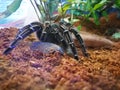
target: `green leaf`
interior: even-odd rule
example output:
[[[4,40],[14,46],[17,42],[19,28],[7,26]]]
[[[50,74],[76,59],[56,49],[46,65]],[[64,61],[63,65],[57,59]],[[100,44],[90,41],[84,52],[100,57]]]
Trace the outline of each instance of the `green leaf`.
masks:
[[[48,0],[47,4],[48,2],[48,8],[51,16],[52,15],[53,15],[54,12],[57,11],[58,3],[59,5],[59,0]]]
[[[80,25],[77,27],[77,31],[78,29],[80,31],[82,27],[82,25]]]
[[[23,0],[14,0],[7,8],[8,11],[12,13],[14,12],[19,8],[22,1]]]
[[[94,20],[95,24],[98,25],[100,24],[98,15],[97,15],[95,11],[92,12],[92,13]]]
[[[19,8],[22,1],[23,0],[14,0],[8,7],[7,5],[7,10],[1,13],[0,14],[0,19],[3,18],[5,18],[11,15],[12,14]]]
[[[64,4],[61,8],[59,5],[58,10],[58,11],[60,14],[64,14],[68,11],[66,10],[69,10],[72,4],[71,3],[68,3]]]
[[[106,21],[108,21],[108,15],[106,11],[103,11],[102,14],[104,18],[105,16]]]
[[[102,7],[104,4],[99,3],[95,5],[93,9],[94,10],[96,10]]]
[[[103,0],[100,2],[95,4],[94,8],[92,9],[95,10],[100,9],[102,7],[106,4],[107,0]]]
[[[86,7],[86,11],[90,10],[92,8],[91,4],[91,0],[87,0]]]
[[[73,0],[67,0],[67,2],[71,2],[71,3],[75,1]]]
[[[119,9],[120,7],[120,1],[119,0],[115,0],[115,4]]]
[[[118,32],[114,34],[111,36],[116,39],[120,39],[120,32]]]

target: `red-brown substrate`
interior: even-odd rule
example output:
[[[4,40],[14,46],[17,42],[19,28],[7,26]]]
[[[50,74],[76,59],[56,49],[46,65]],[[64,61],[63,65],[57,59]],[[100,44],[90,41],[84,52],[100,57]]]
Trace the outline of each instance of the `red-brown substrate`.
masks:
[[[32,37],[25,40],[8,55],[6,56],[2,54],[4,50],[8,47],[9,43],[13,40],[16,33],[17,29],[13,28],[7,29],[1,29],[0,32],[0,90],[120,90],[120,45],[119,41],[116,45],[116,47],[112,47],[108,49],[103,48],[97,49],[88,49],[89,54],[90,52],[90,57],[86,58],[81,55],[80,56],[81,60],[77,61],[74,59],[66,55],[62,56],[58,53],[56,53],[49,55],[44,55],[39,52],[33,51],[30,50],[28,41],[32,41],[36,38]]]

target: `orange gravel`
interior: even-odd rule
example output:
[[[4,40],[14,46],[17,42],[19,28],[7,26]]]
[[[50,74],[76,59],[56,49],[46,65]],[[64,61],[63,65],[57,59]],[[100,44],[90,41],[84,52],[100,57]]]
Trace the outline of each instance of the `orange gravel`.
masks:
[[[88,48],[88,53],[89,51],[90,56],[89,58],[85,58],[85,57],[81,55],[81,51],[79,50],[80,54],[79,57],[82,58],[78,61],[66,55],[61,55],[57,52],[48,55],[44,55],[40,52],[35,51],[31,51],[29,47],[29,43],[27,43],[33,41],[36,39],[32,36],[30,37],[25,40],[8,55],[6,56],[2,54],[5,49],[6,48],[7,48],[11,41],[12,40],[13,40],[17,30],[16,28],[6,28],[0,30],[0,90],[120,90],[120,42],[117,42],[116,46],[114,46],[110,48],[104,49],[106,48],[98,48],[100,49],[94,48]]]

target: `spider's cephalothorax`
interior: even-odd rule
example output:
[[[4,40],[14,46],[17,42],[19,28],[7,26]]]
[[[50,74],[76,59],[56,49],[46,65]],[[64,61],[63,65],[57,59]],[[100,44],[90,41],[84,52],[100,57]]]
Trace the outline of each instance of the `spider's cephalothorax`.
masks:
[[[64,52],[71,54],[75,57],[74,58],[78,60],[79,59],[78,56],[77,51],[72,38],[72,32],[78,40],[81,46],[83,54],[86,56],[88,56],[84,43],[81,37],[78,33],[71,25],[71,24],[64,22],[66,21],[62,21],[58,23],[52,23],[52,24],[48,22],[44,22],[46,23],[43,25],[42,24],[38,22],[34,22],[24,27],[19,30],[17,35],[15,39],[11,44],[4,52],[4,54],[8,54],[17,44],[18,41],[23,39],[31,34],[31,33],[36,32],[38,39],[42,42],[48,42],[56,44],[60,46],[62,47],[60,48],[62,48]]]
[[[71,24],[64,21],[64,19],[62,20],[59,21],[61,22],[53,23],[51,20],[50,14],[48,6],[48,2],[44,2],[41,0],[40,0],[40,4],[37,3],[36,0],[33,0],[37,9],[36,11],[39,11],[39,14],[45,18],[42,20],[40,20],[44,23],[36,22],[34,22],[20,29],[19,30],[17,34],[15,39],[14,40],[10,45],[4,52],[4,54],[8,54],[12,49],[16,47],[17,43],[21,40],[25,38],[34,32],[36,32],[36,34],[38,38],[40,41],[41,42],[50,42],[46,44],[52,43],[54,43],[49,45],[55,46],[58,45],[57,47],[60,46],[63,50],[65,52],[69,54],[71,54],[75,57],[74,58],[78,60],[79,59],[78,56],[77,51],[72,38],[72,33],[76,37],[80,44],[82,49],[83,54],[86,56],[88,56],[84,43],[81,37],[78,33],[77,30],[74,29]],[[31,2],[33,5],[33,6],[35,5]],[[41,11],[42,10],[44,11]],[[47,20],[49,21],[46,21]]]

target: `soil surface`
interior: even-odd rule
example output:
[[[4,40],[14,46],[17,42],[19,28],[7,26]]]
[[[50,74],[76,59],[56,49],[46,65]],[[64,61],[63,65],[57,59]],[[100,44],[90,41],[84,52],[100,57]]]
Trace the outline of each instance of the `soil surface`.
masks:
[[[108,48],[102,48],[104,47],[96,48],[92,47],[92,48],[87,47],[87,50],[90,55],[88,58],[84,57],[81,53],[81,51],[79,47],[78,49],[80,61],[79,59],[78,61],[67,55],[62,55],[58,52],[51,53],[49,54],[44,54],[40,52],[42,51],[34,51],[30,50],[29,45],[29,43],[34,41],[37,39],[33,36],[31,36],[21,42],[11,53],[7,55],[3,55],[3,51],[8,47],[10,43],[14,38],[16,34],[17,30],[16,28],[5,28],[0,30],[0,90],[120,90],[120,44],[119,40],[115,45]]]

